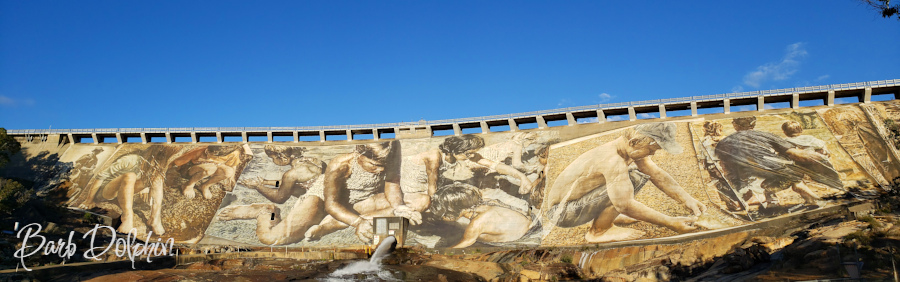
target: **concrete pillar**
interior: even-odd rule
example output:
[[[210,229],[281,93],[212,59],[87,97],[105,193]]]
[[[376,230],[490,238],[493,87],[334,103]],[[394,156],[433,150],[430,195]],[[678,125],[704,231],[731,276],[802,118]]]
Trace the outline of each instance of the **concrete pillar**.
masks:
[[[697,103],[693,101],[691,103],[690,101],[691,115],[692,116],[697,116]]]
[[[266,133],[267,135],[267,143],[272,143],[273,141],[273,136],[272,132],[268,132]]]
[[[346,133],[347,139],[346,137],[347,141],[353,141],[353,136],[351,130],[349,130],[349,129],[345,131]]]
[[[217,139],[216,143],[221,143],[223,142],[223,138],[221,132],[216,132],[216,141]]]
[[[571,112],[567,112],[566,114],[566,118],[567,120],[568,126],[572,126],[577,124],[577,120],[574,117]]]
[[[833,90],[829,90],[828,93],[826,100],[826,102],[825,100],[827,106],[834,106],[835,96],[835,91]]]
[[[725,114],[729,114],[730,112],[730,99],[724,99],[723,102],[723,111]]]
[[[321,142],[325,142],[326,140],[326,136],[324,131],[319,131],[320,141]]]
[[[799,107],[799,95],[798,93],[794,93],[792,94],[791,107],[794,109],[798,109]]]
[[[381,139],[379,137],[378,129],[372,129],[373,140],[377,140]]]
[[[398,139],[400,138],[400,131],[399,127],[394,127],[393,129],[394,135],[395,137],[393,138]]]
[[[292,134],[293,138],[293,142],[299,142],[299,136],[298,131],[293,131]]]
[[[248,143],[249,141],[247,134],[245,131],[243,131],[241,132],[242,142],[244,143]]]
[[[198,139],[195,132],[192,132],[190,133],[191,143],[198,143]]]
[[[453,124],[452,125],[453,130],[455,135],[457,136],[462,135],[461,129],[459,125],[460,124],[455,123]]]
[[[76,143],[76,142],[72,133],[68,133],[67,136],[69,140],[70,143]]]
[[[635,107],[628,107],[629,120],[631,121],[635,121],[636,119],[636,114],[634,108]]]
[[[861,102],[865,103],[869,103],[871,102],[872,88],[868,87],[864,89],[864,95]]]
[[[148,140],[145,133],[141,132],[143,133],[140,133],[140,136],[142,144],[147,144],[148,142]]]
[[[173,139],[168,131],[167,133],[166,131],[165,136],[166,142],[167,144],[171,144],[173,140]]]
[[[513,132],[518,131],[518,127],[514,119],[508,119],[508,123],[510,128],[510,131]]]
[[[760,96],[756,99],[758,99],[757,107],[757,111],[764,111],[765,109],[765,107],[764,96]]]
[[[116,133],[117,144],[123,144],[124,142],[123,138],[122,137],[121,133]]]
[[[536,120],[538,124],[538,127],[542,129],[548,127],[546,122],[542,116],[536,116]]]
[[[661,119],[665,119],[666,117],[666,110],[664,105],[660,104],[659,106],[658,104],[659,110],[659,114]]]
[[[481,129],[483,134],[485,133],[489,133],[490,132],[490,128],[489,127],[485,121],[481,121],[480,124]]]
[[[605,114],[601,109],[597,109],[599,110],[596,110],[597,115],[597,119],[598,123],[602,123],[606,122],[606,119]]]
[[[101,143],[99,141],[96,133],[92,133],[91,136],[92,136],[93,144],[97,144]]]

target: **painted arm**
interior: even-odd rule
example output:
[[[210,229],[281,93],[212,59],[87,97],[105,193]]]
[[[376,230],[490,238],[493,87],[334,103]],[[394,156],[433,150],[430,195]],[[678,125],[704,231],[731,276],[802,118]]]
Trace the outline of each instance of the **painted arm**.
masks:
[[[292,195],[296,194],[295,189],[304,189],[306,188],[296,184],[297,176],[294,169],[292,169],[284,173],[280,182],[281,186],[277,188],[269,188],[275,186],[277,180],[260,180],[256,183],[245,183],[245,185],[250,186],[255,189],[266,198],[274,203],[281,204],[285,203]]]
[[[519,194],[526,194],[530,192],[532,188],[533,184],[527,177],[525,174],[512,167],[508,165],[484,158],[480,154],[476,154],[472,160],[481,165],[488,167],[495,167],[496,171],[501,174],[518,178],[520,182]]]
[[[482,234],[484,233],[483,226],[485,226],[486,222],[484,214],[480,214],[472,219],[465,229],[462,239],[455,245],[450,248],[464,248],[473,245]]]
[[[173,160],[172,164],[176,166],[180,166],[198,158],[206,149],[206,147],[200,147],[191,150],[179,157],[174,160]]]
[[[328,164],[325,174],[324,185],[324,195],[325,209],[327,213],[343,223],[357,227],[353,224],[359,222],[360,215],[349,207],[349,191],[347,191],[347,185],[346,180],[351,175],[349,162],[353,160],[353,154],[348,154],[334,159]]]
[[[658,225],[664,226],[680,233],[690,232],[698,228],[692,225],[693,220],[686,218],[675,218],[661,213],[653,209],[634,199],[634,188],[627,174],[623,168],[615,177],[611,177],[607,185],[607,190],[610,201],[618,213],[620,213],[638,220],[649,222]]]
[[[670,197],[683,204],[697,217],[706,211],[707,207],[688,194],[669,173],[663,170],[649,157],[639,159],[635,160],[635,163],[640,171],[650,176],[650,181],[661,190]]]

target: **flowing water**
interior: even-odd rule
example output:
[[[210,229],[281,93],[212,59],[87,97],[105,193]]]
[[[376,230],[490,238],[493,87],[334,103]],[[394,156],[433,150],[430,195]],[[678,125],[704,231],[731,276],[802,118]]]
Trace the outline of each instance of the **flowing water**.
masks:
[[[384,239],[368,261],[355,261],[335,271],[319,281],[347,281],[370,280],[393,281],[402,281],[395,276],[393,271],[382,268],[381,260],[390,254],[393,250],[397,240],[392,236]]]

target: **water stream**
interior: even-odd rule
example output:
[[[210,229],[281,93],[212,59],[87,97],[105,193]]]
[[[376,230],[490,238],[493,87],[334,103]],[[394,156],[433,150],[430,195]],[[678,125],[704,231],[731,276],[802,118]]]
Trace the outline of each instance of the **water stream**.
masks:
[[[381,260],[390,254],[393,250],[396,244],[396,239],[392,236],[384,239],[377,248],[368,261],[355,261],[333,272],[319,281],[348,281],[371,280],[394,281],[402,281],[393,275],[391,271],[382,268],[381,264]]]

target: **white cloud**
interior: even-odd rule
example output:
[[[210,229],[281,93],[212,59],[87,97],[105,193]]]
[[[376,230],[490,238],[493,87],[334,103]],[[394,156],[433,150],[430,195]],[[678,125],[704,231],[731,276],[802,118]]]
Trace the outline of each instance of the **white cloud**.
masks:
[[[636,117],[639,119],[645,119],[656,118],[659,116],[648,114],[650,113],[640,113],[639,115],[638,113]]]
[[[599,101],[600,103],[604,103],[611,100],[612,99],[616,97],[607,93],[602,93],[598,95],[600,100]]]
[[[623,121],[628,119],[628,117],[623,115],[620,115],[616,116],[611,116],[607,117],[607,121]]]
[[[559,107],[563,107],[562,106],[569,103],[569,100],[567,99],[562,99],[558,102],[557,106]]]
[[[742,105],[740,106],[735,106],[731,107],[731,110],[734,112],[747,111],[756,110],[755,106],[751,105]]]
[[[820,76],[815,80],[817,81],[821,81],[829,78],[830,76],[831,75],[826,75],[828,74]]]
[[[738,85],[738,86],[733,87],[731,90],[732,93],[736,93],[743,92],[744,90],[743,86]]]
[[[756,68],[756,70],[745,75],[743,80],[744,84],[753,87],[759,87],[762,83],[770,80],[774,81],[778,81],[787,79],[799,70],[800,60],[808,54],[802,42],[798,42],[787,46],[784,57],[780,61],[767,63]]]
[[[592,117],[594,118],[586,118],[577,120],[577,123],[581,124],[590,123],[596,123],[598,122],[598,118],[596,117]]]
[[[34,100],[30,99],[15,99],[6,96],[0,95],[0,106],[11,107],[17,106],[20,105],[30,106],[34,105]]]

